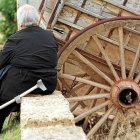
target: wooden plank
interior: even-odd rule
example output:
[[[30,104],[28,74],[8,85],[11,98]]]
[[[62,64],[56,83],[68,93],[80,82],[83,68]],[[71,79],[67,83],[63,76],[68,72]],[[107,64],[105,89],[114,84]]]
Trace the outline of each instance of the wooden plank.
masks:
[[[80,30],[81,30],[83,29],[84,28],[78,25],[74,24],[73,23],[63,19],[59,18],[58,17],[58,21],[64,24],[77,29]]]
[[[100,19],[104,19],[105,17],[102,16],[92,12],[84,8],[78,7],[78,6],[68,2],[67,2],[64,4],[75,9],[79,11],[89,15]]]
[[[130,12],[131,13],[135,14],[136,15],[140,15],[139,13],[135,11],[130,8],[128,8],[125,6],[119,4],[114,1],[104,0],[104,1],[109,3],[122,9]]]
[[[60,3],[58,8],[53,19],[52,25],[51,25],[53,28],[56,23],[58,19],[58,17],[60,14],[64,6],[64,1],[60,1],[62,2]]]
[[[98,38],[99,38],[109,43],[113,44],[117,46],[119,46],[119,42],[116,41],[106,37],[99,34],[97,34]],[[125,48],[125,49],[130,51],[134,53],[136,53],[136,50],[132,47],[130,46],[129,48],[127,45],[123,47]]]

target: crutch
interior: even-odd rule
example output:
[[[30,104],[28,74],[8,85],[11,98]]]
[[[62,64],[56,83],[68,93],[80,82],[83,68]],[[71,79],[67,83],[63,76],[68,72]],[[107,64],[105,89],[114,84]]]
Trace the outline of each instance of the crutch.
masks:
[[[41,79],[39,80],[38,80],[36,85],[26,91],[12,99],[12,100],[9,101],[0,106],[0,110],[15,102],[18,103],[22,102],[21,101],[21,97],[22,97],[28,94],[38,88],[39,88],[44,91],[47,90],[47,89],[43,83]]]

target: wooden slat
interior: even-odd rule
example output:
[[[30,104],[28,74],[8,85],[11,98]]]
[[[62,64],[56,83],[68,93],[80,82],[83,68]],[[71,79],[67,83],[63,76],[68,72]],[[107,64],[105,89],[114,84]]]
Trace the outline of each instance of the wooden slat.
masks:
[[[51,26],[54,27],[54,26],[57,23],[59,15],[61,13],[61,10],[63,9],[65,1],[61,1],[61,3],[59,3],[59,6],[58,9],[56,9],[54,8],[54,11],[56,10],[56,12],[54,12],[54,17],[52,17],[52,25]],[[57,6],[57,2],[55,6]],[[50,19],[51,20],[51,19]],[[49,26],[50,26],[50,25]]]
[[[116,41],[106,37],[99,34],[97,34],[97,37],[101,39],[114,45],[119,46],[119,42]],[[134,53],[136,53],[136,51],[133,47],[129,46],[131,47],[125,46],[124,45],[124,49],[128,50]]]
[[[83,28],[83,27],[72,23],[72,22],[64,20],[65,19],[58,18],[58,21],[69,26],[79,30],[82,30]]]
[[[64,4],[75,9],[81,12],[89,15],[100,19],[104,19],[105,17],[102,16],[92,12],[86,9],[80,7],[71,3],[67,2]]]
[[[119,46],[119,42],[116,41],[111,39],[99,34],[97,34],[98,38],[99,38],[112,44]],[[60,22],[66,25],[70,26],[76,29],[80,30],[85,29],[83,27],[79,26],[75,25],[77,24],[69,23],[69,22],[62,19],[58,20],[60,19],[57,20],[62,21]],[[129,47],[126,45],[124,45],[124,47],[125,49],[130,51],[136,53],[136,51],[133,47],[129,46]],[[136,35],[140,35],[140,32],[135,30],[133,30],[127,27],[124,27],[124,29],[125,29],[132,32],[138,34]]]
[[[120,5],[117,3],[113,1],[105,0],[104,1],[118,7],[124,10],[136,15],[140,15],[138,12],[134,11],[130,8],[125,7],[127,6]]]

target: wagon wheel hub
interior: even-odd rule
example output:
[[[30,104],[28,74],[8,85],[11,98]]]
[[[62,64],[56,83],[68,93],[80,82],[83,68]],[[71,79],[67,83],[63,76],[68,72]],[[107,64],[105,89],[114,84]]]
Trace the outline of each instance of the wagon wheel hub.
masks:
[[[111,99],[112,101],[117,107],[122,108],[130,108],[135,106],[140,100],[140,88],[138,84],[133,81],[127,80],[120,80],[118,83],[117,81],[113,87],[112,86],[111,93]]]

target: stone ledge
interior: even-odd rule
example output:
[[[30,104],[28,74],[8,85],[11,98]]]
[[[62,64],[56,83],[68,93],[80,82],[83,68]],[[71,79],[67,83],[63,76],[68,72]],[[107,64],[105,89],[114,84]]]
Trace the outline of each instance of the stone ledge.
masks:
[[[82,128],[74,126],[62,126],[56,125],[58,126],[49,126],[46,128],[47,127],[33,128],[27,128],[23,129],[22,138],[22,140],[87,140],[87,139],[82,129]]]
[[[31,97],[24,97],[22,98],[21,107],[21,127],[22,129],[28,127],[42,127],[58,125],[74,125],[74,117],[70,111],[69,108],[69,104],[68,102],[59,91],[55,91],[52,95],[39,96]]]

